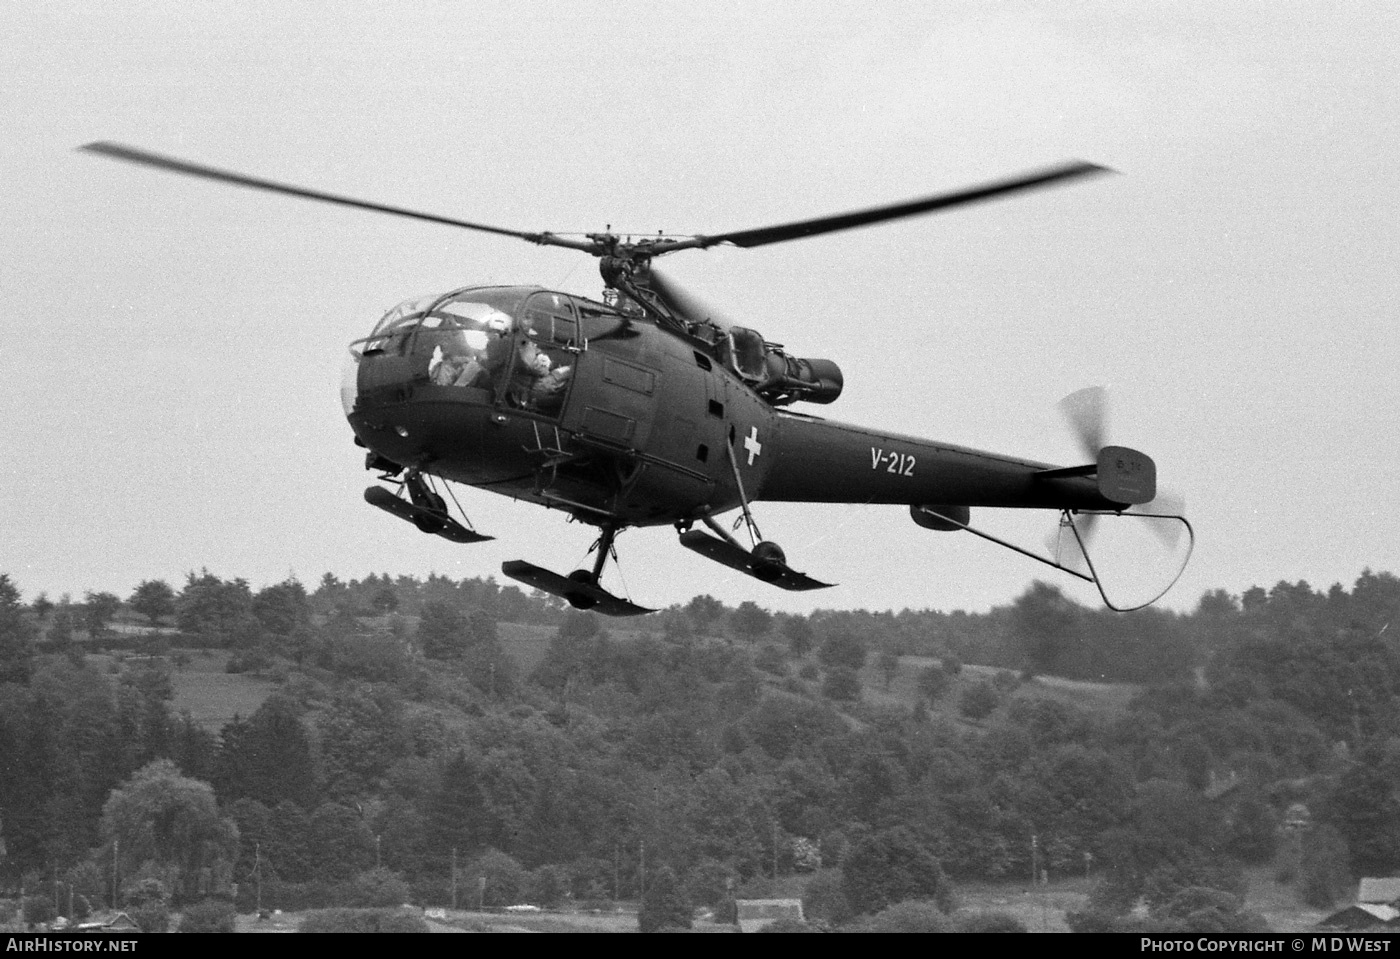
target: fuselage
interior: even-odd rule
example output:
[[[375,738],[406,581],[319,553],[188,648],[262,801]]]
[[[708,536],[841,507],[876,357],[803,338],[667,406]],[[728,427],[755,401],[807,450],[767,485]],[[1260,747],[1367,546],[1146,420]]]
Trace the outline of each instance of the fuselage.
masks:
[[[533,287],[475,287],[403,304],[386,315],[368,338],[355,342],[342,396],[349,421],[373,468],[415,470],[571,513],[585,522],[623,526],[684,523],[739,507],[742,499],[809,502],[1093,509],[1116,508],[1086,476],[1038,478],[1050,465],[832,421],[777,408],[760,393],[733,336],[716,327],[692,336],[596,301]]]

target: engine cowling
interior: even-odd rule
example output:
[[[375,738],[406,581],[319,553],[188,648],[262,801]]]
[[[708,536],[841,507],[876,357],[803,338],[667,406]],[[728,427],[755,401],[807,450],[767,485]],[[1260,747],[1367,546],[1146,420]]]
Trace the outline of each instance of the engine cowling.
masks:
[[[799,400],[828,405],[841,395],[844,384],[844,377],[839,367],[834,361],[823,359],[808,359],[789,356],[777,350],[770,350],[766,357],[768,376],[759,391],[774,397],[784,397],[786,402]]]

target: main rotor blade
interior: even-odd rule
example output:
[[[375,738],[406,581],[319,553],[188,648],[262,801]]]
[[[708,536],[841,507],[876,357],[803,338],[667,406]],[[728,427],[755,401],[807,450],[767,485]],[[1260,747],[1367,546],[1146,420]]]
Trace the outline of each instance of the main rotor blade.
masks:
[[[709,321],[726,328],[734,326],[724,315],[713,309],[706,303],[683,288],[672,279],[664,275],[653,265],[650,269],[649,285],[651,290],[674,312],[690,323],[701,323]]]
[[[92,142],[77,149],[115,159],[224,183],[383,213],[523,239],[536,244],[561,246],[593,252],[596,245],[591,241],[559,237],[547,232],[530,233],[460,220],[383,204],[379,204],[278,182],[197,164],[119,144],[107,142]]]
[[[1074,430],[1082,451],[1089,460],[1096,461],[1100,450],[1106,444],[1107,428],[1107,392],[1103,387],[1095,386],[1082,389],[1063,398],[1057,405]]]
[[[665,245],[659,252],[690,248],[704,248],[725,243],[747,248],[859,227],[889,220],[919,215],[989,199],[1007,194],[1045,187],[1070,179],[1112,171],[1104,167],[1083,161],[1074,161],[1062,165],[1004,180],[997,181],[953,192],[933,195],[901,203],[749,230],[699,236]]]

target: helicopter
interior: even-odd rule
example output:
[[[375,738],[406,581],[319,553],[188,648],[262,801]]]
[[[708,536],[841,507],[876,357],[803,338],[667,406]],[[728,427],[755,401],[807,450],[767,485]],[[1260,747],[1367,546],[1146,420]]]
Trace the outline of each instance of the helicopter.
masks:
[[[1087,547],[1092,525],[1102,516],[1162,519],[1195,536],[1177,503],[1157,493],[1155,461],[1141,451],[1103,443],[1102,392],[1092,388],[1070,396],[1063,407],[1078,430],[1087,463],[1059,466],[831,420],[791,408],[796,404],[829,405],[842,395],[845,380],[835,360],[797,356],[752,328],[732,324],[654,266],[665,255],[721,245],[752,248],[950,209],[1108,172],[1100,165],[1076,160],[1014,177],[889,205],[728,233],[633,238],[608,231],[581,235],[519,231],[376,203],[237,173],[110,142],[93,142],[78,148],[99,156],[228,184],[576,250],[598,258],[604,289],[599,301],[535,286],[468,286],[400,303],[350,346],[341,391],[343,408],[368,470],[379,474],[364,500],[428,533],[465,545],[493,539],[473,527],[448,485],[453,482],[544,506],[599,529],[591,567],[560,574],[521,559],[502,564],[502,574],[578,607],[617,617],[655,612],[603,588],[603,574],[620,532],[631,527],[673,526],[681,545],[716,563],[787,591],[817,590],[830,585],[792,567],[783,548],[762,536],[753,511],[760,501],[904,505],[917,525],[932,531],[965,531],[1094,584],[1108,608],[1124,611],[1152,604],[1169,590],[1189,562],[1190,546],[1168,587],[1140,606],[1116,606],[1105,591]],[[1072,557],[1042,556],[970,524],[972,507],[1054,510]],[[741,515],[728,530],[717,517],[737,509]],[[742,524],[749,544],[734,535]]]

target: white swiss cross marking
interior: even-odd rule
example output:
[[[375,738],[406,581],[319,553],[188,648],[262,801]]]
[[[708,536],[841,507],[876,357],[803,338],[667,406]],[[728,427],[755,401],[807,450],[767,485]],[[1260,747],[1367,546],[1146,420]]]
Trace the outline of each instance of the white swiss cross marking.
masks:
[[[744,439],[743,445],[748,452],[748,465],[752,466],[756,456],[760,455],[763,446],[758,441],[758,430],[757,426],[752,426],[750,435]]]

